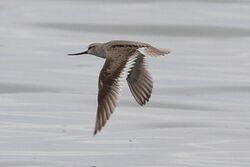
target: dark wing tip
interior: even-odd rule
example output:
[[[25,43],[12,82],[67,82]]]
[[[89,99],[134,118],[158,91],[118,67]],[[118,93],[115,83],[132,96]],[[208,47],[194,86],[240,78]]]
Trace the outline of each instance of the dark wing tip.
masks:
[[[93,133],[93,137],[94,136],[97,134],[98,130],[96,128]]]

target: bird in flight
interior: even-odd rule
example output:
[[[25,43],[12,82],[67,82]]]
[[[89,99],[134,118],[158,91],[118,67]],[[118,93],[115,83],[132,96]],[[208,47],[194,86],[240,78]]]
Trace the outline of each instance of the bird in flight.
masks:
[[[98,90],[98,103],[94,135],[102,129],[111,115],[114,111],[118,101],[119,96],[121,92],[122,82],[125,78],[126,79],[130,90],[133,96],[139,105],[143,106],[148,102],[152,92],[153,84],[152,78],[146,67],[145,61],[145,57],[149,56],[153,57],[162,56],[170,53],[170,51],[156,48],[146,43],[132,41],[114,40],[104,43],[93,43],[88,46],[88,50],[80,53],[68,54],[72,56],[76,55],[89,54],[106,59],[103,67],[99,75]]]

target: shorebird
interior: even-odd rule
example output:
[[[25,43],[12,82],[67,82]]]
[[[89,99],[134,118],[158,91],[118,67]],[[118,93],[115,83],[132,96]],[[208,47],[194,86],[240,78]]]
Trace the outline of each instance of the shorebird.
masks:
[[[170,51],[156,48],[146,43],[131,41],[114,40],[106,43],[93,43],[88,46],[88,50],[79,53],[69,54],[67,55],[75,55],[90,54],[101,58],[105,58],[106,60],[102,69],[99,75],[98,90],[98,105],[97,109],[96,122],[94,131],[94,135],[102,129],[111,115],[114,111],[118,101],[121,91],[122,81],[126,79],[130,90],[133,96],[139,105],[143,106],[148,102],[152,92],[153,84],[152,78],[145,65],[145,57],[150,56],[155,57],[164,55],[170,53]]]

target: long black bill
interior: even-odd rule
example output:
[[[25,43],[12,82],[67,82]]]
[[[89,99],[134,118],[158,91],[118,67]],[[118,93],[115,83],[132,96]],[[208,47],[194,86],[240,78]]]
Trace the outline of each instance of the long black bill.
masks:
[[[83,52],[71,54],[67,54],[70,56],[80,55],[84,54],[88,54],[88,51],[85,51]]]

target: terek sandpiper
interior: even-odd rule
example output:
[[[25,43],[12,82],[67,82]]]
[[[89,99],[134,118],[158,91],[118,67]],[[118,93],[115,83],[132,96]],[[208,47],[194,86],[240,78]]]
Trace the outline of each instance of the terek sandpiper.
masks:
[[[139,105],[143,106],[150,98],[153,86],[153,82],[150,74],[147,70],[145,66],[145,56],[162,56],[171,52],[168,50],[164,50],[156,48],[146,43],[132,41],[114,40],[106,43],[93,43],[88,46],[88,50],[83,52],[68,55],[76,55],[89,54],[106,59],[105,63],[100,73],[98,86],[99,90],[98,95],[98,105],[97,109],[96,122],[94,132],[94,136],[104,126],[116,107],[121,90],[121,81],[126,78],[129,88],[132,94]]]

